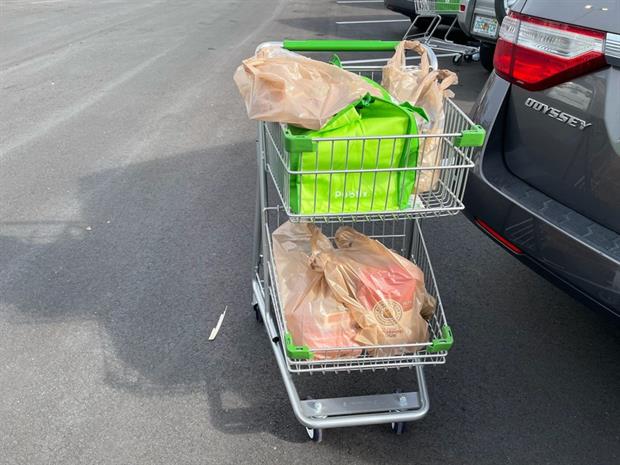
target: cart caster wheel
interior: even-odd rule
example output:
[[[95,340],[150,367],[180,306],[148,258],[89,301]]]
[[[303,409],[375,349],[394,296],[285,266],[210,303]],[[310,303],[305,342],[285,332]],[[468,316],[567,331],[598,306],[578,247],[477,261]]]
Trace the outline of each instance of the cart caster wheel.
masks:
[[[323,430],[321,429],[306,428],[306,431],[308,435],[313,442],[318,442],[316,443],[322,442],[323,438]]]
[[[263,323],[263,321],[259,306],[258,304],[254,304],[253,307],[255,314],[256,321],[260,323]]]
[[[393,431],[396,435],[400,435],[403,434],[406,430],[406,423],[404,422],[392,422],[391,425],[392,433]]]
[[[455,55],[452,60],[455,65],[459,66],[463,63],[464,59],[464,56],[462,55]]]

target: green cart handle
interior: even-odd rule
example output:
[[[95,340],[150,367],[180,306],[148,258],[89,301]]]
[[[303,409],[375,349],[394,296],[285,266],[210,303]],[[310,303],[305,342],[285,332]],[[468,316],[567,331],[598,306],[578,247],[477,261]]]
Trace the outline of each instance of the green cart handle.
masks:
[[[283,48],[290,51],[307,52],[318,52],[322,51],[329,52],[335,52],[358,51],[362,52],[381,51],[394,51],[400,41],[366,40],[283,40]]]

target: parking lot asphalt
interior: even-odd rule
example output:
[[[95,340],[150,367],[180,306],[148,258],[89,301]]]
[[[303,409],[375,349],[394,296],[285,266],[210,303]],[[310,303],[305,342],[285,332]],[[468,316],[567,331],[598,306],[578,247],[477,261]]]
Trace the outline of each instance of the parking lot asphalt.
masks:
[[[426,369],[432,410],[403,436],[393,435],[385,425],[326,431],[323,444],[311,444],[292,413],[265,334],[251,312],[250,261],[255,190],[255,124],[249,121],[231,77],[236,67],[262,41],[289,38],[400,38],[406,23],[338,26],[336,20],[400,17],[376,4],[339,5],[332,1],[224,1],[4,0],[0,6],[0,361],[0,464],[221,464],[244,463],[328,464],[620,464],[620,329],[605,317],[588,309],[508,255],[461,216],[425,222],[424,228],[441,295],[456,341],[446,365]],[[409,387],[414,375],[408,371],[395,374],[313,376],[306,388],[339,394]],[[479,64],[460,66],[456,101],[469,109],[487,76]],[[207,339],[225,305],[229,308],[218,337],[210,343]]]

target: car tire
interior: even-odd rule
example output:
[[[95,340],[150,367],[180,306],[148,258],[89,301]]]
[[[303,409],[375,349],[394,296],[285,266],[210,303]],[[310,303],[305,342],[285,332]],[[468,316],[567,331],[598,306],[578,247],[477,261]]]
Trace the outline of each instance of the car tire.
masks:
[[[492,72],[494,68],[493,64],[493,60],[495,49],[495,45],[485,44],[487,43],[482,43],[480,47],[480,62],[482,65],[488,72]]]

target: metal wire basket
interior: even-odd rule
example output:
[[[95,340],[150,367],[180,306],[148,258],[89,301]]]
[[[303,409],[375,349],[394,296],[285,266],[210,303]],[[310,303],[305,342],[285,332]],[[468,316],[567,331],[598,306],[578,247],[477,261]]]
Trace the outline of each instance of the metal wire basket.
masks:
[[[287,214],[293,222],[302,221],[334,222],[353,221],[376,221],[444,216],[456,214],[464,208],[462,200],[469,170],[474,166],[471,157],[475,146],[480,145],[484,137],[484,131],[473,123],[465,113],[449,99],[445,99],[444,108],[445,121],[442,132],[433,134],[317,138],[307,139],[304,149],[295,148],[297,141],[285,124],[260,122],[259,127],[259,142],[264,151],[266,167],[272,178]],[[417,166],[395,162],[404,147],[414,140],[418,143]],[[396,205],[392,200],[403,187],[403,180],[412,175],[416,179],[405,205]],[[381,73],[379,66],[352,66],[352,71],[380,81]],[[391,162],[388,167],[379,165],[381,150],[391,152]],[[363,161],[353,167],[354,152],[361,155]],[[374,188],[379,182],[383,182],[383,194],[377,195]],[[326,194],[323,199],[316,198],[319,191]]]
[[[270,291],[280,339],[284,342],[286,361],[289,371],[298,373],[305,372],[319,372],[358,371],[410,367],[418,365],[433,365],[445,363],[447,352],[452,343],[452,335],[446,319],[426,247],[418,221],[410,222],[399,220],[384,222],[348,222],[343,224],[327,223],[322,225],[323,233],[332,239],[339,226],[349,226],[379,241],[389,248],[408,258],[420,268],[424,274],[427,292],[436,299],[437,303],[433,316],[428,320],[429,340],[424,342],[396,345],[374,345],[350,347],[335,347],[316,349],[308,349],[311,355],[310,359],[295,358],[300,348],[294,345],[287,328],[285,315],[278,290],[277,267],[273,257],[271,234],[275,229],[288,219],[282,207],[270,207],[264,209],[265,231],[269,246],[268,266],[270,275]],[[347,355],[360,350],[362,355],[356,356]]]
[[[454,63],[460,63],[462,59],[466,61],[472,60],[477,61],[479,58],[479,47],[466,44],[455,43],[453,40],[449,39],[450,34],[457,29],[457,15],[459,11],[461,2],[458,0],[413,0],[415,9],[417,15],[412,22],[403,36],[403,40],[418,40],[432,49],[436,52],[437,57],[452,57]],[[450,25],[445,32],[442,37],[435,37],[438,27],[443,23],[446,18],[452,18]],[[423,18],[431,21],[423,27],[423,23],[419,20]],[[419,32],[419,27],[426,28],[423,31]]]

